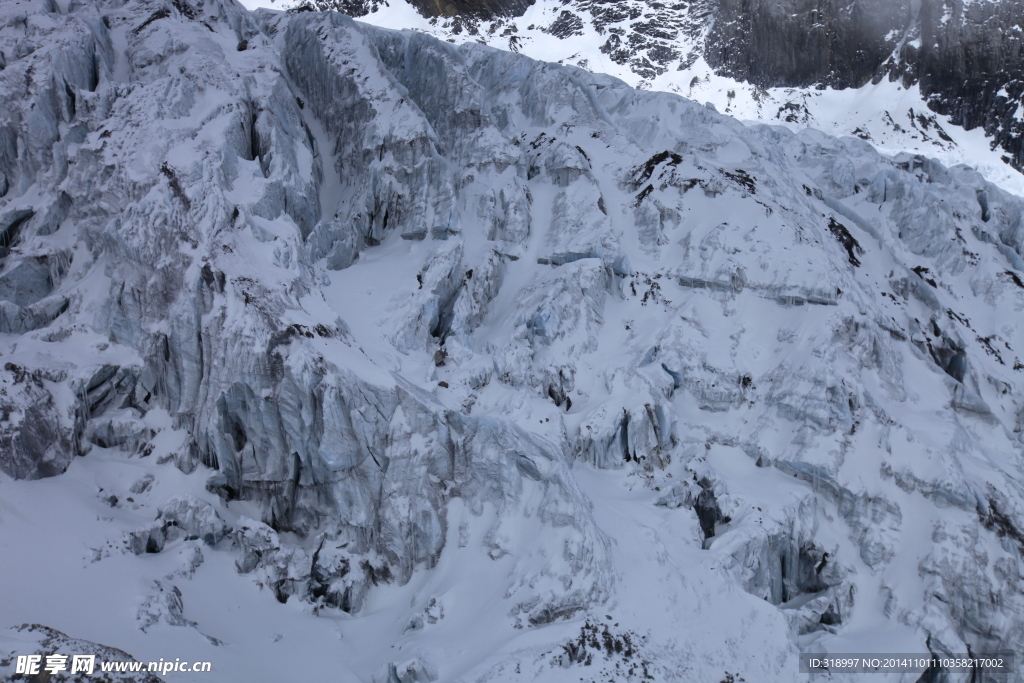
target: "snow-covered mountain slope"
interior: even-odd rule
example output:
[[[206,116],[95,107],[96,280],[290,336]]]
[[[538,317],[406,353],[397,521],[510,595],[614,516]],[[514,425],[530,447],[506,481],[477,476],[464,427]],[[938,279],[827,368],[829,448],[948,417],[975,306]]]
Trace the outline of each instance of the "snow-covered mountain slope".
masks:
[[[4,626],[35,623],[154,662],[158,657],[213,661],[215,671],[176,680],[282,680],[302,676],[347,681],[797,681],[798,651],[962,653],[1024,650],[1021,350],[1024,346],[1024,202],[969,170],[909,154],[885,157],[863,140],[744,124],[676,95],[636,90],[615,79],[474,44],[455,46],[417,32],[377,29],[336,14],[249,12],[229,0],[62,3],[34,0],[0,6],[3,195],[0,199],[0,536]],[[14,654],[43,646],[21,630],[0,636],[0,668],[9,674]]]
[[[617,77],[636,87],[677,93],[744,120],[784,125],[796,131],[809,127],[838,136],[856,135],[888,154],[908,151],[936,158],[948,165],[968,163],[1005,189],[1024,196],[1024,177],[1016,169],[1024,165],[1024,108],[1024,58],[1019,45],[1024,6],[1012,0],[941,1],[861,0],[844,3],[793,0],[651,3],[640,0],[605,2],[599,0],[539,1],[524,8],[524,3],[429,3],[418,0],[307,0],[299,1],[243,0],[249,7],[302,6],[331,7],[382,27],[420,30],[457,43],[476,42]]]

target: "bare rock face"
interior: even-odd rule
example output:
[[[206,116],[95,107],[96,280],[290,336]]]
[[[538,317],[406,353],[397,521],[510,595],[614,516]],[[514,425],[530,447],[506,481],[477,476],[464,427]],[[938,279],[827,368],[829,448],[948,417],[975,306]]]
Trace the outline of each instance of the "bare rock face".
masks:
[[[536,0],[414,0],[412,4],[423,17],[459,17],[471,20],[488,20],[500,17],[520,17]],[[379,0],[312,0],[307,6],[321,11],[328,10],[338,11],[353,17],[360,17],[379,8],[383,3]]]
[[[750,2],[724,0],[716,5],[714,24],[705,48],[705,55],[710,64],[728,74],[764,87],[823,85],[836,88],[860,87],[874,77],[892,52],[903,40],[911,18],[911,2],[907,1],[858,0],[854,2],[805,0]]]
[[[704,52],[709,63],[723,73],[763,87],[776,86],[854,88],[882,78],[900,79],[906,88],[919,83],[929,107],[967,129],[982,127],[1006,152],[1018,170],[1024,169],[1024,126],[1016,115],[1024,88],[1024,58],[1017,28],[1024,20],[1024,7],[1015,2],[995,1],[923,0],[919,3],[864,0],[853,2],[820,2],[816,0],[745,2],[722,0],[717,7]]]
[[[922,90],[929,96],[929,106],[935,111],[948,115],[957,123],[969,129],[980,126],[1004,148],[1018,171],[1024,166],[1024,130],[1020,119],[1019,104],[1024,91],[1024,52],[1014,36],[1024,17],[1024,9],[1018,3],[1006,2],[948,4],[928,2],[922,3],[919,25],[921,48],[905,44],[893,71],[907,83],[920,82]]]
[[[423,0],[415,6],[426,16],[453,16],[462,15],[484,19],[504,16],[511,17],[520,16],[532,5],[534,0]]]

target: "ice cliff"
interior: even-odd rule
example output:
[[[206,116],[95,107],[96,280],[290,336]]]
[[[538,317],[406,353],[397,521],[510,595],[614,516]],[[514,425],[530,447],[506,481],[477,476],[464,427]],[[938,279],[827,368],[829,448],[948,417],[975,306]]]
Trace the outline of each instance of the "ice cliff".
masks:
[[[379,631],[380,641],[418,649],[415,658],[366,654],[352,680],[513,680],[512,668],[552,681],[583,662],[591,621],[615,617],[602,665],[615,680],[794,680],[798,650],[1024,651],[1024,534],[1022,352],[1024,348],[1024,203],[965,167],[947,168],[921,155],[883,156],[862,140],[744,125],[678,96],[634,90],[614,79],[472,44],[457,47],[422,34],[373,28],[334,13],[247,11],[228,0],[30,1],[0,7],[0,463],[9,491],[97,459],[151,472],[103,491],[109,507],[130,502],[138,520],[94,559],[188,553],[184,568],[156,580],[137,608],[138,627],[191,627],[213,648],[226,639],[190,612],[180,592],[211,553],[233,559],[218,581],[256,581],[278,600],[359,620],[376,597],[430,584],[398,609],[404,629]],[[454,645],[478,608],[511,646],[486,640],[470,657]],[[178,492],[159,480],[204,483]],[[968,680],[933,670],[920,680]]]
[[[676,92],[740,118],[859,137],[890,153],[906,151],[937,157],[946,165],[968,163],[1011,192],[1023,194],[1024,116],[1021,106],[1024,84],[1024,57],[1020,48],[1024,8],[1017,0],[693,0],[686,2],[649,2],[645,0],[388,0],[241,0],[249,7],[303,6],[320,10],[333,9],[385,28],[415,28],[454,42],[477,42],[618,77],[640,88]]]

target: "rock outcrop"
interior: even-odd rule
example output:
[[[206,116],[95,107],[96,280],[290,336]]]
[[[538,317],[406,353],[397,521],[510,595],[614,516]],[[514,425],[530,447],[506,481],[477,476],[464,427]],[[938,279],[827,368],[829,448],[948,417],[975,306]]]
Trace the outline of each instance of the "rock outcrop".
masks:
[[[723,73],[762,87],[812,87],[857,88],[883,78],[901,81],[906,88],[919,84],[929,108],[968,130],[980,127],[1001,147],[1018,170],[1024,170],[1024,123],[1021,119],[1021,99],[1024,94],[1024,53],[1021,42],[1024,8],[1020,3],[1000,1],[964,2],[957,0],[888,1],[824,2],[813,0],[747,2],[738,0],[719,2],[703,53],[709,64]]]

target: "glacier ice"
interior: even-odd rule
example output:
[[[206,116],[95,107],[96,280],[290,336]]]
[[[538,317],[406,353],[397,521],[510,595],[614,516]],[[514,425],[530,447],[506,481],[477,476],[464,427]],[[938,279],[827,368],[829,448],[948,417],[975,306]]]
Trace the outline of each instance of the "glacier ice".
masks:
[[[946,653],[1024,648],[1019,574],[1024,508],[1019,472],[1024,436],[1020,372],[1024,200],[1000,190],[967,167],[946,168],[919,155],[883,156],[862,140],[742,124],[674,95],[634,90],[612,78],[470,44],[455,46],[419,33],[375,29],[334,13],[246,11],[230,1],[23,3],[1,9],[0,118],[0,469],[14,480],[58,476],[80,455],[152,462],[206,482],[192,493],[153,499],[149,524],[127,534],[130,553],[151,555],[201,542],[205,553],[232,553],[235,569],[285,601],[361,615],[376,596],[448,570],[449,554],[469,547],[500,581],[503,623],[527,631],[629,606],[622,549],[643,542],[658,561],[691,550],[719,568],[707,597],[736,588],[758,600],[750,613],[783,663],[744,661],[763,680],[785,680],[796,644],[838,647],[867,619],[886,619],[921,648]],[[618,536],[593,477],[618,476],[652,495],[639,507],[680,531],[670,549],[656,530]],[[140,623],[197,625],[173,580],[162,577],[139,612]],[[430,652],[375,662],[365,674],[388,680],[433,680],[453,673]],[[128,495],[150,497],[152,483],[135,476]],[[665,582],[689,576],[686,565],[665,571]],[[425,622],[411,611],[402,624]]]

